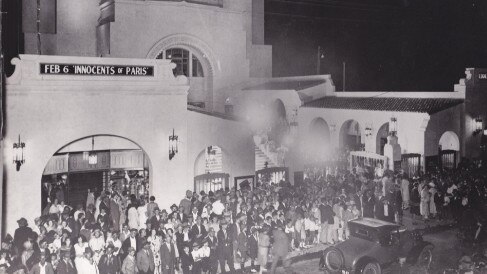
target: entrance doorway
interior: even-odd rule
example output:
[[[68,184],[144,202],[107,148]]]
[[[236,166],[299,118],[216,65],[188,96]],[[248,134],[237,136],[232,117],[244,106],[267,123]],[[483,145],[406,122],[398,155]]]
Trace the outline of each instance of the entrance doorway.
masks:
[[[138,199],[142,198],[147,199],[150,191],[150,161],[147,155],[140,146],[128,139],[121,137],[109,135],[97,135],[82,138],[72,142],[59,149],[51,158],[45,167],[41,181],[42,186],[41,205],[44,213],[48,213],[53,203],[66,205],[75,208],[80,205],[85,208],[87,204],[88,192],[93,192],[95,199],[104,193],[114,194],[119,196],[128,195],[133,195]]]

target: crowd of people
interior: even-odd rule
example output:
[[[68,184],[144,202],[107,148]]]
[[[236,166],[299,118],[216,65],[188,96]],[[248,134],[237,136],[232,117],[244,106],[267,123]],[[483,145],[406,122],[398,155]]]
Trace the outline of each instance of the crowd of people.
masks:
[[[319,169],[307,170],[305,182],[294,186],[287,182],[272,183],[242,184],[239,189],[220,189],[215,191],[196,193],[188,190],[183,200],[167,209],[160,209],[154,196],[146,197],[117,192],[116,187],[109,188],[98,197],[91,191],[87,192],[86,203],[72,208],[55,196],[42,215],[31,227],[24,218],[18,220],[19,227],[12,238],[9,234],[2,242],[2,250],[0,254],[0,273],[117,273],[192,273],[259,272],[266,271],[268,258],[272,258],[271,272],[274,273],[278,261],[282,261],[287,270],[289,263],[287,257],[288,251],[304,249],[319,243],[332,244],[349,238],[348,221],[367,216],[401,224],[403,214],[407,209],[413,215],[426,221],[432,218],[456,220],[475,241],[481,239],[487,195],[484,172],[469,165],[460,165],[457,169],[449,171],[437,171],[411,178],[400,172],[384,171],[381,167],[373,168],[358,165],[350,171],[336,169],[332,172],[323,172]]]

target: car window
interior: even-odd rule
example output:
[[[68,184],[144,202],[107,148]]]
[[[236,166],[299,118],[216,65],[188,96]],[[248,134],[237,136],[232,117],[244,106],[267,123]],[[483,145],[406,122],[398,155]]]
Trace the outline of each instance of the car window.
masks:
[[[363,236],[368,237],[366,238],[370,237],[369,233],[370,232],[364,229],[358,228],[356,231],[357,234]]]

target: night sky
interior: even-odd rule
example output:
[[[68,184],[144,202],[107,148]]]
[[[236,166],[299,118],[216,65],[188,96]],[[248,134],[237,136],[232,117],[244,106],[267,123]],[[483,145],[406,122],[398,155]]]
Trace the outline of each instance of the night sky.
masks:
[[[322,47],[324,57],[321,61],[321,74],[331,73],[337,89],[342,90],[342,63],[346,61],[346,90],[419,90],[423,91],[452,90],[455,83],[464,76],[465,67],[487,67],[487,1],[483,0],[265,0],[265,43],[273,46],[273,76],[288,76],[316,74],[318,45]],[[21,0],[3,0],[3,9],[6,13],[3,17],[3,42],[7,74],[11,73],[10,59],[23,51],[21,28]]]
[[[311,0],[265,0],[266,44],[273,45],[273,76],[283,76],[316,74],[316,67],[318,46],[324,48],[324,57],[321,62],[321,74],[331,73],[337,89],[342,91],[342,65],[346,61],[346,90],[389,90],[418,91],[453,90],[453,85],[463,76],[466,67],[487,67],[487,1],[482,0]]]

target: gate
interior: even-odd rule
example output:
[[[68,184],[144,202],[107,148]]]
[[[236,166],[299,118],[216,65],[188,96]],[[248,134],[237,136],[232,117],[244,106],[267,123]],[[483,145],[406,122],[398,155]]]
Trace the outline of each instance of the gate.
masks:
[[[256,171],[256,181],[260,183],[261,185],[264,183],[268,182],[271,184],[279,184],[280,180],[289,181],[288,167],[272,167],[270,168],[266,168]]]
[[[210,191],[214,192],[220,189],[224,190],[229,187],[229,174],[223,173],[209,173],[200,175],[194,177],[194,192],[199,193],[204,190],[206,194]]]
[[[446,169],[452,169],[456,168],[457,162],[457,158],[456,156],[457,154],[455,150],[441,150],[440,153],[440,167]]]
[[[402,154],[401,161],[401,167],[406,174],[411,178],[414,176],[419,175],[419,174],[421,170],[421,154],[409,153],[411,154]]]

